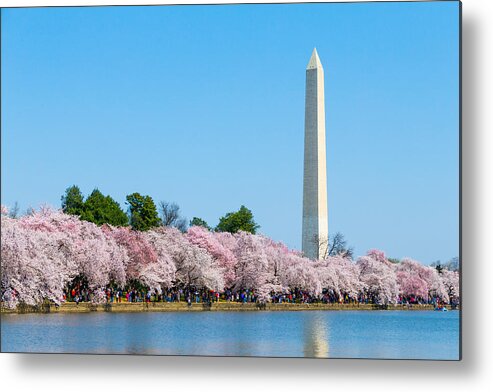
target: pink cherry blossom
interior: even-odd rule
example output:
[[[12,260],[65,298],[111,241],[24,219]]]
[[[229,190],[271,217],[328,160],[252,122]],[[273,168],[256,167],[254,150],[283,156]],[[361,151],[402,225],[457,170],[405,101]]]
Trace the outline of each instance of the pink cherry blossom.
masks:
[[[429,292],[433,279],[433,268],[425,266],[411,259],[403,259],[396,267],[396,276],[400,294],[404,296],[418,296],[424,299],[428,299]]]
[[[199,226],[191,227],[185,235],[176,229],[162,227],[139,233],[127,227],[98,226],[46,206],[18,219],[9,218],[7,209],[2,206],[1,223],[1,297],[5,306],[14,307],[20,304],[37,305],[46,300],[59,304],[63,301],[64,292],[76,278],[84,277],[93,295],[93,302],[106,302],[105,289],[111,285],[123,287],[135,280],[160,293],[163,289],[190,288],[218,291],[228,288],[235,292],[251,290],[258,302],[269,302],[272,294],[288,294],[300,290],[314,300],[320,300],[323,293],[330,293],[330,298],[355,300],[363,298],[378,304],[394,304],[399,297],[417,297],[425,300],[457,303],[459,299],[459,273],[442,269],[441,274],[435,269],[407,258],[396,264],[389,262],[382,251],[372,250],[355,261],[341,255],[315,261],[304,258],[302,254],[264,236],[241,232],[234,234],[213,232]]]
[[[387,305],[388,304],[394,304],[397,302],[398,294],[398,288],[396,275],[391,263],[384,256],[383,252],[377,251],[370,251],[367,255],[359,258],[357,262],[359,269],[359,279],[363,286],[363,290],[367,296],[371,298],[375,303]]]
[[[447,295],[450,300],[446,302],[458,301],[460,295],[459,282],[459,273],[456,271],[450,271],[445,269],[440,273],[440,278],[446,291]]]
[[[226,287],[230,287],[234,281],[235,277],[235,268],[237,260],[235,255],[231,249],[223,244],[228,240],[232,240],[231,244],[233,248],[236,246],[236,242],[230,233],[214,233],[203,227],[199,226],[191,226],[186,234],[187,239],[193,244],[196,245],[211,255],[215,261],[218,268],[222,270],[224,277],[224,283]]]
[[[217,291],[222,291],[224,287],[224,279],[222,271],[214,261],[211,255],[198,246],[191,243],[186,238],[180,231],[175,228],[167,227],[162,227],[154,230],[155,233],[160,236],[165,243],[166,248],[176,268],[174,284],[190,287],[206,288]]]

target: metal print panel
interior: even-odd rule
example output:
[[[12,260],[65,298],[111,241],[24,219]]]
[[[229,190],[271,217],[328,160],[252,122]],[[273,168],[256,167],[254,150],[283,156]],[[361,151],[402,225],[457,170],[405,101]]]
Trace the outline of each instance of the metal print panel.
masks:
[[[1,87],[1,348],[4,352],[460,360],[460,3],[455,1],[98,7],[2,8]]]

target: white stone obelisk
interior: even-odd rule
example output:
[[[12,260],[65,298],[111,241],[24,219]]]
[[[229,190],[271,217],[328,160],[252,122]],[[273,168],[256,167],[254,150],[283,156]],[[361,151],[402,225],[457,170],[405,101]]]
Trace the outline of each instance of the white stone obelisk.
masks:
[[[302,236],[302,250],[305,256],[311,259],[319,259],[325,256],[328,243],[327,181],[326,168],[326,140],[324,94],[324,71],[316,49],[314,49],[306,70],[305,120],[304,153],[303,205]]]

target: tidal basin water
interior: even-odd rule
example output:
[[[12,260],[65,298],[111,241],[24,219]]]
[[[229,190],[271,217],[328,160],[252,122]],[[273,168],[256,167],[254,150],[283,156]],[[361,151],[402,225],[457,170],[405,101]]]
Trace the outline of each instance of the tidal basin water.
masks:
[[[459,358],[459,312],[409,311],[296,311],[292,312],[276,311],[249,312],[104,313],[70,314],[5,314],[1,316],[1,348],[3,352],[88,353],[123,354],[194,355],[351,358],[432,359],[455,360]]]

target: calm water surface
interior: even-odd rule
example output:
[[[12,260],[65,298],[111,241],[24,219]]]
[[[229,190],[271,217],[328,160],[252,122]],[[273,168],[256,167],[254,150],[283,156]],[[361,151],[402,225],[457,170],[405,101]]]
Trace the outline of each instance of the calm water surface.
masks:
[[[49,314],[1,315],[1,347],[4,352],[96,353],[183,355],[267,356],[284,357],[378,358],[413,359],[442,359],[453,360],[459,358],[459,312],[409,311],[314,311],[274,312],[125,313]]]

